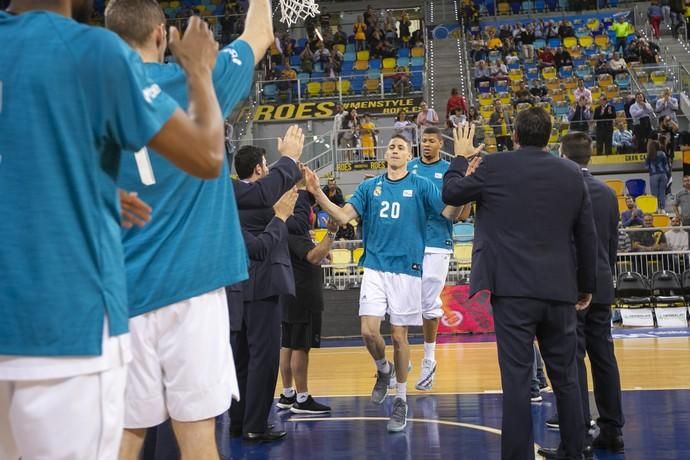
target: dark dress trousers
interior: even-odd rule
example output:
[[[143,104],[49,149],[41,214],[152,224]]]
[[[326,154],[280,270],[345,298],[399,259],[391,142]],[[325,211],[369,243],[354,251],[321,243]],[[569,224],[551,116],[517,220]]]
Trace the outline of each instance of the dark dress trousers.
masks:
[[[618,228],[619,216],[617,199],[613,190],[593,177],[586,169],[582,171],[590,194],[598,238],[597,267],[597,289],[593,296],[592,303],[588,309],[578,312],[578,369],[580,386],[583,402],[583,410],[586,423],[591,419],[589,404],[587,374],[584,358],[586,352],[590,359],[595,400],[599,413],[598,423],[604,436],[609,438],[621,435],[624,419],[622,409],[620,377],[611,334],[611,304],[614,299],[613,275],[615,269],[618,241]]]
[[[579,292],[592,293],[596,287],[596,236],[590,199],[580,169],[573,163],[553,156],[541,149],[530,147],[509,152],[487,155],[473,175],[464,176],[468,161],[456,157],[444,177],[443,199],[446,204],[457,206],[475,201],[477,211],[470,286],[471,294],[488,288],[492,293],[499,363],[503,385],[502,459],[525,460],[534,458],[530,395],[533,358],[533,339],[537,337],[557,399],[562,442],[558,453],[565,458],[581,458],[585,433],[576,363],[576,331],[577,317],[575,307]]]

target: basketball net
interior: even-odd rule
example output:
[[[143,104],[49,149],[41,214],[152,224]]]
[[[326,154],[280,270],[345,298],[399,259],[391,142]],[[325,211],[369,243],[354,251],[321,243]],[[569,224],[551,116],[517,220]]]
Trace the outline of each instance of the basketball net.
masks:
[[[313,17],[317,14],[319,14],[319,9],[314,0],[280,0],[281,12],[281,22],[286,23],[288,27],[300,20],[304,20],[308,17]]]

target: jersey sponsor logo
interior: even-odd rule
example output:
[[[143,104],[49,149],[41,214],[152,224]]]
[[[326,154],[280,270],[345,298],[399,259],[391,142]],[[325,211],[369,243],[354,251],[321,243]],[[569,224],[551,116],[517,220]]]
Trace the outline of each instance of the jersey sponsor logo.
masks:
[[[380,196],[382,192],[382,190],[380,186],[376,186],[373,191],[373,195],[376,197]]]
[[[224,53],[230,54],[232,62],[237,65],[240,66],[242,65],[242,62],[237,51],[235,49],[231,48],[226,48],[220,51]]]
[[[412,270],[417,271],[421,271],[421,265],[416,263],[413,263],[411,266]]]
[[[161,93],[161,88],[155,83],[143,89],[142,91],[144,99],[150,104],[151,104],[156,97]]]
[[[434,176],[436,179],[440,179],[443,178],[443,173],[437,172],[434,175]]]
[[[409,189],[403,191],[403,197],[412,197],[413,195],[413,190]]]

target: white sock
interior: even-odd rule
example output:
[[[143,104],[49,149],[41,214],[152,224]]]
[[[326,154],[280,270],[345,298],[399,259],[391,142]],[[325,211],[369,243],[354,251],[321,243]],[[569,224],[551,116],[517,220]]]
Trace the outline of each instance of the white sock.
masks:
[[[396,397],[406,401],[407,388],[406,383],[407,382],[404,383],[396,382]]]
[[[424,358],[433,361],[435,361],[435,350],[436,344],[435,342],[429,343],[425,342],[424,345]]]
[[[306,402],[307,398],[308,400],[309,393],[307,392],[303,392],[305,393],[297,393],[297,402],[301,404],[302,403]]]
[[[390,372],[390,366],[388,360],[385,358],[379,360],[375,360],[376,365],[377,369],[379,372],[388,373]]]
[[[294,388],[284,388],[282,393],[285,397],[290,398],[294,397],[296,392]]]

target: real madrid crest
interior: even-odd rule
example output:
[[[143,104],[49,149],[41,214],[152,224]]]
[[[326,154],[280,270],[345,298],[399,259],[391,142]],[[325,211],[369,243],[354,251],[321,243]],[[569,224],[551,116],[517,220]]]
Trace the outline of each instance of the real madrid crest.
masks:
[[[382,190],[380,186],[377,186],[374,188],[373,195],[376,197],[380,196]]]

